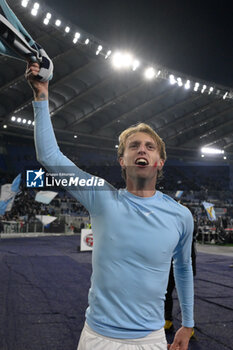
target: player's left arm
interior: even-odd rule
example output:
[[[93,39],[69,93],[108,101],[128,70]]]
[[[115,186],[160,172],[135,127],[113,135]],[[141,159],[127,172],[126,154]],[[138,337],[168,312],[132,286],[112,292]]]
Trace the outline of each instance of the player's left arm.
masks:
[[[182,327],[177,331],[173,342],[170,347],[170,350],[176,349],[177,347],[181,350],[187,350],[190,337],[191,337],[192,329],[194,325],[194,317],[193,313],[194,305],[194,296],[193,275],[191,257],[191,250],[194,226],[193,222],[193,218],[191,212],[186,208],[184,208],[184,214],[183,219],[180,225],[181,230],[181,234],[179,242],[174,253],[173,258],[174,274],[177,292],[181,309],[182,319]]]

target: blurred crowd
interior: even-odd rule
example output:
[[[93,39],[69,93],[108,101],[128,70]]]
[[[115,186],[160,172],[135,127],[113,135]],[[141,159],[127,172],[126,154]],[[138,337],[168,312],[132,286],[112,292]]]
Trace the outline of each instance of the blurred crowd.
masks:
[[[203,169],[196,169],[195,167],[190,175],[190,167],[171,167],[167,166],[164,171],[164,178],[158,184],[158,189],[174,198],[177,190],[182,190],[183,194],[181,198],[183,204],[189,206],[192,212],[194,219],[198,226],[214,227],[219,232],[233,226],[233,193],[226,184],[229,183],[228,175],[221,174],[221,171],[214,175],[219,176],[218,180],[215,180],[215,176],[210,177],[210,173],[203,177]],[[50,215],[58,217],[64,216],[79,217],[88,217],[89,213],[80,203],[70,196],[68,192],[60,188],[56,188],[57,196],[47,205],[35,201],[35,197],[38,190],[26,188],[22,180],[20,191],[16,197],[11,211],[6,212],[4,216],[0,218],[3,221],[11,221],[29,223],[35,221],[36,215]],[[121,179],[121,170],[118,164],[111,165],[109,164],[101,167],[96,165],[87,167],[83,166],[84,170],[95,176],[100,176],[117,188],[124,188],[125,186],[123,179]],[[217,220],[213,222],[209,221],[202,204],[203,200],[213,203],[216,209],[221,208],[217,216]],[[9,174],[3,174],[0,178],[0,184],[11,183],[15,175],[9,176]]]

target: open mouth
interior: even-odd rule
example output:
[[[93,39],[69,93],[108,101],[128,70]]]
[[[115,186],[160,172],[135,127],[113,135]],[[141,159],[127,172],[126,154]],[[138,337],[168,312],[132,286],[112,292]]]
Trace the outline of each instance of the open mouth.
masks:
[[[148,165],[149,163],[147,159],[143,158],[137,158],[135,162],[136,165],[140,167],[144,167]]]

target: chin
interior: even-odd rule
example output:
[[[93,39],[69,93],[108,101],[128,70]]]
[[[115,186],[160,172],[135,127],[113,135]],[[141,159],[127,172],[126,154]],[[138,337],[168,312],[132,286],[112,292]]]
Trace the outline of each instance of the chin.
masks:
[[[132,179],[132,181],[150,181],[157,178],[157,172],[154,168],[150,167],[144,168],[137,167],[136,169],[131,168],[126,172],[127,176],[127,177]]]

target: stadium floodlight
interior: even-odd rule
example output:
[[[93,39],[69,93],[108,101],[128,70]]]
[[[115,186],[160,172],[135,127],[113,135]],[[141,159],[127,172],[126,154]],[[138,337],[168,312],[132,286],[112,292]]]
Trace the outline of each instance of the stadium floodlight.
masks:
[[[118,149],[119,147],[118,143],[117,145],[116,143],[115,148]]]
[[[173,74],[169,75],[170,84],[173,85],[177,82]]]
[[[30,120],[29,119],[27,123],[29,124],[27,125],[30,125],[32,124],[32,121]]]
[[[74,137],[76,140],[78,136],[76,135],[74,135]]]
[[[21,122],[21,118],[19,118],[21,117],[17,118],[17,122],[20,123]]]
[[[106,60],[111,54],[113,52],[110,50],[109,49],[105,57]]]
[[[22,124],[25,124],[27,123],[27,120],[25,119],[24,118],[22,122],[24,123]]]
[[[228,157],[224,156],[223,159],[226,160],[227,158]]]
[[[119,52],[117,52],[113,55],[112,60],[113,66],[116,68],[121,68],[122,66],[122,54]]]
[[[201,150],[202,153],[207,154],[224,154],[224,150],[213,148],[205,147],[204,146]]]
[[[225,100],[228,94],[228,92],[226,92],[223,97],[224,101]]]
[[[70,31],[70,27],[68,26],[66,26],[65,31],[67,33],[71,32]]]
[[[213,91],[214,89],[215,88],[211,87],[210,86],[208,94],[210,95]]]
[[[125,53],[117,52],[113,55],[112,59],[112,63],[115,68],[130,68],[128,67],[132,66],[132,61],[133,61],[132,57],[129,53]]]
[[[99,55],[100,51],[102,51],[103,48],[102,45],[98,45],[97,52],[96,50],[96,55]]]
[[[207,86],[205,85],[203,85],[201,92],[202,93],[204,93],[205,89],[206,91]]]
[[[123,59],[122,64],[123,62],[123,67],[127,68],[131,66],[132,64],[132,56],[129,54],[127,53],[123,55]]]
[[[187,80],[184,86],[185,89],[190,89],[190,80]]]
[[[85,41],[85,44],[88,45],[90,41],[88,37]]]
[[[39,9],[40,5],[40,4],[36,2],[36,4],[35,2],[33,8],[37,10]]]
[[[198,91],[198,89],[200,85],[198,82],[196,82],[194,87],[194,91]]]
[[[61,24],[61,20],[58,19],[55,21],[55,25],[59,27]]]
[[[32,124],[34,127],[35,122],[33,120]]]
[[[140,66],[140,62],[138,60],[134,60],[132,63],[132,70],[134,71]]]
[[[154,78],[156,73],[154,68],[152,67],[150,67],[146,69],[144,74],[147,79],[149,79],[149,80]]]
[[[4,126],[3,124],[3,128],[6,129],[7,127],[6,123]]]
[[[11,119],[11,121],[15,122],[16,121],[16,117],[14,116],[12,116]]]
[[[202,154],[201,157],[204,158],[205,156],[206,155]]]
[[[183,86],[183,83],[181,78],[179,76],[177,79],[178,86],[181,86],[179,87]]]
[[[34,8],[31,10],[31,14],[34,16],[36,16],[38,12],[38,10]]]
[[[47,25],[49,24],[49,19],[47,18],[45,18],[43,22],[46,26]]]
[[[76,32],[74,37],[73,42],[75,45],[78,41],[78,40],[80,37],[81,36],[79,32]]]
[[[26,8],[28,4],[29,0],[22,0],[21,4],[23,8],[24,6]]]
[[[46,15],[46,19],[47,18],[50,20],[52,16],[51,13],[48,12]]]

